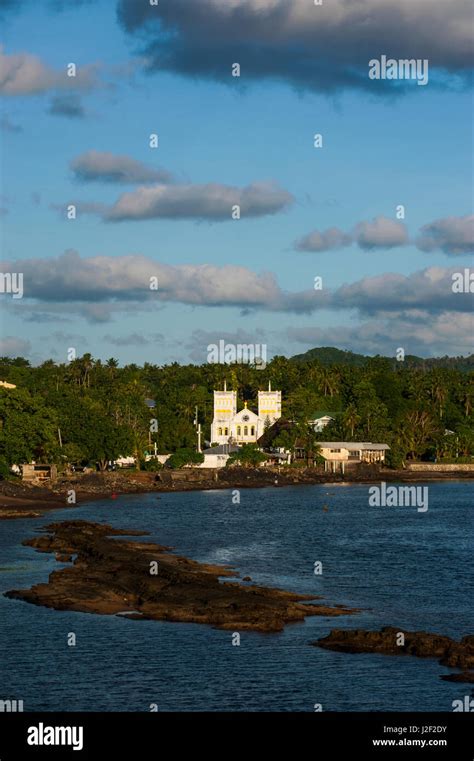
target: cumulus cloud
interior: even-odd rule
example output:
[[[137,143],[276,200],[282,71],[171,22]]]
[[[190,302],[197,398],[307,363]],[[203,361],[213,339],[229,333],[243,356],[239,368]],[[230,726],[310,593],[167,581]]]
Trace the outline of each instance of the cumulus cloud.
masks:
[[[49,111],[50,114],[56,116],[61,116],[73,119],[81,119],[85,117],[86,113],[81,101],[77,94],[73,93],[68,93],[66,94],[58,95],[53,98],[50,104]]]
[[[129,184],[154,182],[165,183],[172,181],[172,175],[165,169],[149,167],[143,163],[125,155],[119,155],[108,152],[102,152],[90,150],[72,160],[70,167],[76,179],[83,182],[101,181],[106,183]]]
[[[454,293],[452,289],[454,274],[458,272],[458,268],[431,267],[408,275],[390,273],[364,278],[352,284],[342,286],[333,293],[332,304],[336,307],[338,303],[345,308],[356,308],[362,313],[395,312],[405,309],[422,309],[432,313],[442,310],[455,312],[472,311],[474,304],[474,293]]]
[[[322,232],[316,230],[303,237],[295,243],[295,249],[302,251],[310,251],[321,252],[344,247],[352,244],[352,237],[336,227],[332,227]]]
[[[395,58],[429,59],[430,67],[464,74],[472,65],[471,23],[472,13],[470,0],[430,0],[428,13],[426,0],[362,0],[358,2],[332,0],[319,6],[308,0],[203,0],[199,2],[175,0],[154,6],[134,0],[118,0],[118,17],[126,31],[144,42],[149,70],[168,70],[187,76],[212,78],[235,85],[236,80],[229,75],[232,62],[241,63],[243,82],[255,79],[276,79],[286,81],[299,88],[328,92],[344,88],[363,88],[378,93],[393,89],[393,82],[368,80],[368,61],[382,53]]]
[[[452,287],[457,268],[432,267],[407,275],[390,273],[361,279],[333,290],[327,289],[316,291],[312,287],[302,291],[290,292],[283,290],[272,272],[257,273],[245,267],[234,265],[168,265],[140,255],[81,257],[74,251],[69,251],[57,258],[29,259],[2,263],[2,272],[23,272],[24,299],[12,306],[17,314],[27,319],[31,312],[46,315],[77,312],[92,322],[104,323],[111,319],[112,312],[131,313],[161,309],[168,303],[178,303],[192,307],[235,307],[246,313],[259,310],[271,312],[310,314],[322,309],[344,310],[381,319],[408,311],[434,315],[444,312],[455,314],[472,313],[474,305],[474,292],[453,293]],[[149,288],[157,277],[158,289]]]
[[[219,221],[231,219],[233,206],[239,206],[241,217],[256,217],[276,213],[288,207],[293,201],[292,195],[275,184],[262,182],[253,184],[240,188],[214,183],[203,185],[192,185],[141,187],[135,191],[123,194],[108,212],[107,217],[109,221],[135,220],[159,218],[195,218]]]
[[[416,242],[419,249],[428,252],[438,249],[449,255],[458,255],[472,253],[474,252],[474,215],[469,215],[462,217],[449,217],[436,220],[422,227],[418,238]]]
[[[320,345],[335,345],[343,349],[369,354],[380,354],[393,357],[399,347],[404,348],[406,354],[413,354],[422,356],[457,355],[472,354],[472,337],[474,330],[474,315],[466,313],[442,312],[436,315],[417,310],[412,310],[391,315],[389,319],[379,318],[355,325],[343,325],[326,328],[313,327],[303,328],[288,328],[286,338],[309,348]]]
[[[79,213],[100,215],[104,222],[115,222],[154,219],[193,219],[215,221],[232,220],[233,206],[240,206],[240,217],[257,217],[274,214],[284,210],[292,204],[294,199],[291,194],[274,183],[266,182],[257,182],[242,188],[214,183],[202,185],[195,184],[141,186],[130,192],[122,194],[112,206],[96,202],[70,201],[66,204],[53,204],[52,207],[59,210],[63,214],[69,204],[74,204]]]
[[[382,249],[388,249],[408,243],[408,236],[406,228],[401,222],[383,216],[379,216],[370,221],[359,222],[352,233],[346,233],[335,227],[330,228],[323,232],[316,230],[306,235],[295,243],[295,250],[322,252],[348,246],[355,242],[361,248],[365,250]]]
[[[78,67],[75,76],[68,76],[66,69],[56,70],[48,66],[37,56],[24,52],[9,55],[5,54],[2,47],[0,47],[0,94],[7,96],[19,96],[36,95],[52,90],[90,90],[98,85],[98,65],[94,64]]]
[[[387,249],[406,244],[408,241],[408,236],[405,225],[398,221],[383,216],[379,216],[368,222],[362,222],[357,225],[354,231],[354,238],[360,248],[367,250],[371,250],[375,248],[382,248]]]
[[[243,309],[260,309],[275,311],[309,312],[314,308],[315,292],[287,293],[280,288],[273,273],[256,273],[244,267],[231,265],[217,266],[205,264],[170,266],[139,255],[111,257],[101,256],[82,259],[76,251],[67,251],[58,258],[32,259],[2,263],[2,272],[23,272],[24,298],[16,313],[21,313],[30,299],[34,300],[34,309],[38,312],[38,302],[48,305],[48,310],[66,304],[69,312],[75,307],[91,321],[100,322],[109,320],[111,308],[135,310],[155,304],[162,305],[167,302],[177,302],[193,306],[234,306]],[[150,289],[151,278],[158,278],[158,290]],[[319,299],[325,298],[318,294]]]

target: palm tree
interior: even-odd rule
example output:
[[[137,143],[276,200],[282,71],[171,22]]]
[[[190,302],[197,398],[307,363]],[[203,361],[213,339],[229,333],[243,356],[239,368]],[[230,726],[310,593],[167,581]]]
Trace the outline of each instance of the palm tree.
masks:
[[[331,368],[322,368],[319,375],[319,382],[320,388],[324,396],[334,396],[337,390],[338,386],[338,378],[336,372]]]
[[[439,412],[439,416],[442,420],[444,407],[447,397],[447,390],[442,378],[439,374],[435,374],[432,380],[430,391],[430,395],[433,401],[437,404]]]
[[[470,383],[462,390],[461,394],[460,399],[463,404],[464,412],[466,417],[470,416],[473,410],[474,388],[474,384]]]
[[[81,376],[80,380],[83,386],[90,387],[90,373],[94,366],[94,361],[90,353],[86,353],[78,360]]]
[[[119,365],[119,364],[118,360],[112,357],[106,361],[106,365],[105,365],[108,371],[108,374],[111,379],[115,378],[116,374],[116,371]]]
[[[343,416],[343,423],[346,428],[350,429],[350,435],[353,439],[355,427],[357,426],[361,419],[354,404],[350,404],[347,408]]]

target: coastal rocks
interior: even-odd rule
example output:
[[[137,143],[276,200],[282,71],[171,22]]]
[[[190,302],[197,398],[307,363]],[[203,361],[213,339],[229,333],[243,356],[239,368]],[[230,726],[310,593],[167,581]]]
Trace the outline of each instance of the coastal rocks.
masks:
[[[425,658],[437,658],[442,665],[463,670],[463,674],[449,675],[441,678],[451,681],[473,681],[474,675],[470,670],[474,668],[474,635],[467,635],[458,642],[446,636],[423,632],[406,632],[395,627],[385,627],[378,631],[354,630],[333,630],[325,637],[311,644],[318,647],[342,652],[357,653],[379,653],[389,655],[408,655]]]
[[[56,609],[125,616],[129,618],[204,623],[223,629],[269,632],[279,631],[288,623],[303,621],[307,615],[334,616],[351,614],[353,610],[308,603],[316,597],[231,581],[220,581],[221,577],[235,577],[236,572],[228,567],[203,564],[170,553],[170,548],[154,544],[112,538],[120,536],[143,536],[146,532],[115,529],[110,526],[82,521],[49,524],[43,531],[48,533],[23,542],[41,552],[54,553],[57,557],[74,556],[73,564],[50,574],[48,583],[38,584],[27,590],[12,590],[4,594],[8,597]]]
[[[442,680],[447,681],[461,683],[474,683],[474,671],[469,672],[463,672],[455,674],[443,675],[441,677]]]

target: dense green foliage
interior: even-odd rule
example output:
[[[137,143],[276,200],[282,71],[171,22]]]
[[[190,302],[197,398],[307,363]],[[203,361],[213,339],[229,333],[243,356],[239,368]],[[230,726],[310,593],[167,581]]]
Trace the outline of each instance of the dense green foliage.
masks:
[[[303,354],[296,355],[291,358],[291,361],[304,363],[316,361],[325,366],[336,365],[363,367],[374,358],[368,356],[346,351],[333,347],[318,347],[307,351]],[[404,361],[405,366],[424,369],[441,368],[450,368],[459,370],[463,372],[468,372],[474,370],[474,354],[466,357],[451,357],[447,356],[436,358],[422,358],[415,355],[406,355]],[[380,357],[389,361],[394,369],[398,362],[395,357]]]
[[[245,401],[256,409],[257,390],[266,388],[270,379],[274,389],[282,389],[283,417],[294,425],[281,431],[282,439],[275,445],[302,446],[315,451],[315,440],[363,440],[390,444],[389,462],[397,467],[407,459],[462,459],[474,455],[474,372],[450,367],[420,367],[380,357],[370,358],[362,366],[339,364],[325,365],[318,361],[299,362],[276,356],[263,371],[247,365],[210,364],[181,366],[176,363],[161,367],[147,363],[142,367],[131,365],[120,368],[113,358],[102,364],[87,354],[69,364],[55,364],[52,360],[34,368],[24,359],[0,359],[0,379],[16,384],[16,389],[0,389],[0,463],[21,463],[32,459],[59,462],[66,461],[104,465],[119,455],[134,455],[141,460],[156,442],[159,453],[196,450],[197,439],[195,419],[202,424],[203,440],[209,440],[213,408],[213,390],[221,388],[225,379],[229,388],[237,389],[239,409]],[[322,409],[336,420],[315,438],[308,430],[306,422]],[[145,403],[146,398],[155,400],[157,406],[151,410]]]
[[[226,464],[228,466],[236,464],[246,467],[257,467],[262,462],[266,460],[265,456],[255,444],[244,444],[239,451],[231,454]]]
[[[204,463],[204,455],[190,448],[181,448],[171,455],[171,457],[166,461],[166,466],[174,469],[177,468],[181,468],[190,465],[198,465]]]

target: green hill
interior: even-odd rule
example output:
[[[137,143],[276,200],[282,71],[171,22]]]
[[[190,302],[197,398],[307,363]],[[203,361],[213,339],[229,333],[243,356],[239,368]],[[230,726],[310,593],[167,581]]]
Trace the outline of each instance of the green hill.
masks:
[[[373,361],[374,357],[364,355],[342,350],[335,347],[319,347],[308,350],[306,353],[296,355],[291,357],[291,361],[297,363],[302,363],[317,362],[324,366],[336,365],[362,367],[366,366],[369,362]],[[414,367],[419,367],[422,369],[429,369],[437,367],[443,367],[455,369],[466,372],[474,370],[474,354],[464,357],[450,357],[446,356],[437,358],[424,358],[413,355],[406,355],[405,360],[405,366]],[[381,357],[392,362],[397,365],[396,357]]]

